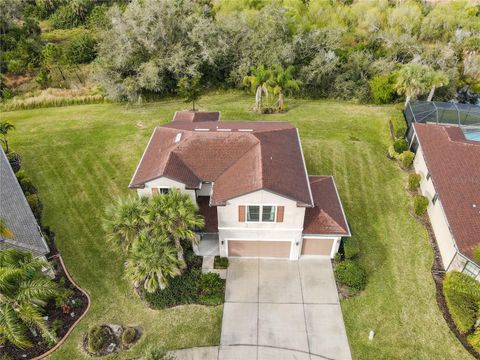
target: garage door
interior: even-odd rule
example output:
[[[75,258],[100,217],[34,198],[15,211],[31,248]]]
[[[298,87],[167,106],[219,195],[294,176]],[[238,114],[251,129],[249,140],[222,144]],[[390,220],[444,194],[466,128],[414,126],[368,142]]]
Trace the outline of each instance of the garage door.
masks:
[[[302,251],[302,255],[323,255],[330,256],[334,240],[335,239],[321,239],[323,238],[316,239],[308,238],[304,238],[303,241]]]
[[[288,258],[290,254],[291,241],[254,241],[232,240],[228,240],[228,256],[235,257],[271,257]]]

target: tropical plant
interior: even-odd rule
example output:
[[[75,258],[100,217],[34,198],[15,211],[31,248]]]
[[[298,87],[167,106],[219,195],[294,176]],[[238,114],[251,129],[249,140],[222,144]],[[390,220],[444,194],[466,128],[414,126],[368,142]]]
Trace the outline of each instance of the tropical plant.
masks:
[[[9,238],[13,237],[13,234],[9,228],[7,227],[5,219],[0,217],[0,236],[4,237],[5,238]]]
[[[145,210],[145,208],[149,200],[147,197],[142,197],[131,196],[124,198],[120,198],[112,205],[107,208],[106,213],[106,218],[104,219],[103,226],[109,239],[113,240],[128,250],[134,240],[145,226],[145,223],[143,217]]]
[[[441,71],[434,71],[428,74],[429,76],[428,81],[431,88],[428,96],[427,101],[432,101],[436,88],[448,85],[449,81],[449,79],[448,75]]]
[[[284,93],[289,92],[298,91],[300,88],[301,82],[293,77],[295,70],[294,66],[290,66],[285,69],[279,66],[274,66],[271,70],[271,76],[268,82],[269,86],[273,89],[273,94],[278,96],[277,106],[279,111],[284,112],[285,107]]]
[[[399,94],[404,94],[406,98],[405,103],[405,107],[410,100],[425,92],[430,86],[431,80],[431,75],[432,71],[428,66],[412,63],[404,65],[398,72],[397,75],[397,80],[395,86],[396,89]]]
[[[141,287],[149,293],[153,293],[159,288],[163,290],[168,284],[169,279],[181,274],[180,267],[180,262],[176,255],[176,249],[165,235],[157,237],[147,230],[143,230],[133,243],[126,262],[126,275],[134,284],[136,288]]]
[[[192,103],[192,110],[196,112],[195,106],[195,102],[200,98],[201,94],[200,80],[200,76],[197,75],[189,77],[187,76],[181,78],[178,83],[177,89],[177,93],[183,98],[184,98],[186,103]]]
[[[13,249],[0,251],[0,341],[7,341],[20,348],[24,349],[33,346],[27,335],[29,329],[36,329],[47,342],[57,342],[55,334],[50,330],[42,312],[48,300],[60,294],[59,286],[41,271],[51,266],[48,262],[35,258],[28,252],[23,252]]]
[[[9,148],[8,144],[7,135],[9,132],[10,131],[15,129],[15,126],[12,124],[6,121],[0,123],[0,134],[1,134],[3,138],[2,141],[5,145],[6,154],[7,153],[9,153]]]
[[[244,77],[243,82],[245,86],[250,87],[250,89],[255,95],[255,104],[254,111],[262,112],[263,107],[264,103],[268,104],[269,90],[269,81],[271,81],[272,76],[272,72],[263,65],[258,66],[250,68],[251,75]]]
[[[153,197],[150,201],[145,211],[144,220],[156,236],[160,236],[165,235],[174,245],[177,251],[178,260],[180,261],[180,268],[182,271],[186,269],[186,263],[184,257],[184,253],[181,241],[184,240],[188,241],[192,244],[198,243],[198,238],[194,230],[204,227],[204,218],[198,214],[198,209],[195,203],[191,199],[189,195],[176,190],[172,190],[167,194],[161,194]]]

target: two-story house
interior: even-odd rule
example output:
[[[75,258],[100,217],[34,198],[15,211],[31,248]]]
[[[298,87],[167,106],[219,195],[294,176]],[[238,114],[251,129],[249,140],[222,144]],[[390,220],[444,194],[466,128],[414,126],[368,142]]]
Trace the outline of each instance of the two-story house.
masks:
[[[187,193],[198,204],[200,213],[205,217],[205,227],[201,233],[201,239],[216,239],[220,255],[231,257],[256,257],[297,259],[301,256],[333,256],[337,253],[342,237],[350,237],[350,232],[334,181],[331,176],[308,176],[297,129],[287,122],[219,122],[219,113],[193,112],[177,112],[172,122],[155,129],[128,187],[137,189],[139,196],[168,192],[173,187]]]

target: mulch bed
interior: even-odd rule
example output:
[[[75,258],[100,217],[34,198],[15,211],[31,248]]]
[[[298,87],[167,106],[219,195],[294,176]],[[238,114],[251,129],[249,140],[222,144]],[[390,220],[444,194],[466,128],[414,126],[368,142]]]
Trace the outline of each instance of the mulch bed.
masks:
[[[62,308],[56,308],[54,300],[50,300],[43,315],[48,316],[48,322],[51,326],[54,320],[62,320],[62,325],[56,333],[58,340],[62,339],[71,327],[86,310],[88,306],[88,299],[81,291],[70,282],[63,269],[58,258],[53,258],[51,262],[54,268],[55,274],[55,281],[58,282],[63,278],[65,282],[65,287],[71,289],[73,292],[71,299],[77,300],[81,300],[81,304],[74,306],[70,305],[70,309],[66,308],[67,312]],[[7,344],[2,350],[3,353],[9,356],[13,359],[30,359],[42,355],[55,345],[49,346],[44,342],[40,335],[34,336],[30,333],[29,338],[34,345],[32,348],[23,350],[19,349],[11,344]]]

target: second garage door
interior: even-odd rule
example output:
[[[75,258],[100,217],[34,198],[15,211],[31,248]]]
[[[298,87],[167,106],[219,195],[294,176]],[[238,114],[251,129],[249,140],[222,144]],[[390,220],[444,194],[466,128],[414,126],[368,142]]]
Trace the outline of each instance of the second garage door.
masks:
[[[333,244],[335,239],[323,238],[314,239],[310,238],[304,238],[303,241],[302,251],[302,255],[323,255],[330,256],[332,249]]]
[[[269,257],[288,258],[290,254],[291,241],[255,241],[233,240],[228,240],[228,257]]]

